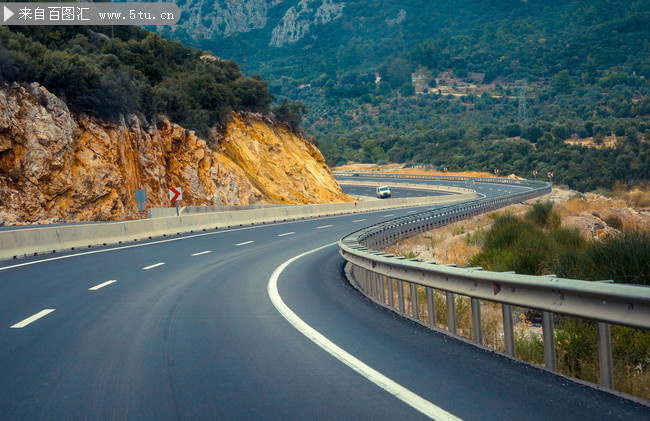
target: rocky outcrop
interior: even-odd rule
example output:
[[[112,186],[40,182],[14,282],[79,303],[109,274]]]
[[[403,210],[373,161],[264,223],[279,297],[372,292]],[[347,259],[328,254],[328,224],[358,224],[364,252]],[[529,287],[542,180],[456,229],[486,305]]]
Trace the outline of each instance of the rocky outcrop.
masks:
[[[203,32],[209,34],[214,32],[226,37],[239,32],[247,32],[265,27],[267,23],[267,14],[269,6],[273,6],[276,1],[266,0],[219,0],[215,1],[197,0],[191,0],[178,4],[181,10],[185,12],[186,19],[182,25],[191,32]]]
[[[327,23],[342,16],[344,3],[333,0],[249,0],[245,1],[225,0],[218,0],[210,2],[205,0],[190,0],[183,2],[176,2],[183,13],[181,27],[194,37],[200,34],[205,37],[210,37],[216,34],[226,37],[239,33],[246,33],[254,30],[266,28],[271,34],[270,46],[279,47],[296,42],[309,33],[314,26]]]
[[[342,11],[344,7],[344,3],[336,3],[332,0],[300,0],[298,4],[289,8],[279,24],[273,29],[272,38],[269,45],[275,47],[280,47],[286,44],[291,44],[296,42],[306,35],[312,26],[327,23],[342,16]]]
[[[134,195],[136,189],[147,189],[147,207],[169,207],[168,189],[175,186],[183,189],[183,205],[244,205],[258,203],[312,203],[351,200],[341,192],[318,150],[307,141],[259,116],[235,115],[223,134],[219,135],[217,147],[211,147],[191,131],[165,120],[150,125],[132,115],[115,124],[71,114],[64,102],[37,84],[14,86],[0,85],[0,224],[8,224],[50,221],[118,220],[138,217]]]

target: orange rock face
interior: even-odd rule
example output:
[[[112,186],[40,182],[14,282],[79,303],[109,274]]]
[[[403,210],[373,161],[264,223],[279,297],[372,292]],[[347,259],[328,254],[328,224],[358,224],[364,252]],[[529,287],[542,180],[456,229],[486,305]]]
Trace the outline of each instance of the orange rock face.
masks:
[[[71,114],[63,101],[36,84],[26,85],[0,85],[0,224],[15,224],[37,222],[119,220],[139,217],[134,197],[136,189],[147,189],[147,208],[172,206],[168,198],[169,187],[181,187],[183,191],[182,205],[244,205],[258,203],[319,203],[350,200],[341,190],[319,152],[313,145],[284,128],[260,117],[235,115],[214,149],[192,132],[165,120],[152,126],[131,115],[116,124]]]

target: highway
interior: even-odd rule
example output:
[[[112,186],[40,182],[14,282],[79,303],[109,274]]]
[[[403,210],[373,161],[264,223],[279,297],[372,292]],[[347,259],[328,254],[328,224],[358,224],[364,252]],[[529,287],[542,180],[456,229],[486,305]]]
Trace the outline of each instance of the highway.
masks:
[[[3,419],[415,419],[437,418],[486,419],[648,419],[648,408],[478,348],[420,326],[374,304],[343,280],[343,261],[334,242],[357,229],[416,210],[402,209],[206,232],[71,253],[60,253],[0,262],[0,413]],[[307,337],[278,310],[279,300],[295,317],[322,336]],[[521,187],[476,184],[475,189],[487,195]],[[323,338],[336,346],[323,345]]]

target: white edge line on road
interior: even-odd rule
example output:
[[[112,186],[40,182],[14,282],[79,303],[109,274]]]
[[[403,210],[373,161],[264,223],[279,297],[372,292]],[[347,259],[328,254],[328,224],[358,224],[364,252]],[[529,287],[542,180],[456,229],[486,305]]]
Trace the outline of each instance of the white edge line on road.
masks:
[[[208,250],[204,251],[191,254],[191,256],[197,256],[206,254],[211,253],[211,250]]]
[[[278,237],[281,237],[291,235],[296,233],[294,232],[286,232],[288,233],[279,234]]]
[[[353,220],[352,223],[360,222],[365,221],[367,220],[365,219],[359,219],[357,220]]]
[[[332,225],[326,225],[322,226],[316,227],[316,229],[321,229],[325,228],[332,227]]]
[[[428,417],[438,420],[461,420],[459,418],[428,401],[375,370],[341,348],[314,329],[297,316],[283,301],[278,292],[278,278],[286,267],[295,261],[307,255],[337,244],[332,243],[301,254],[292,258],[276,268],[269,280],[267,291],[274,306],[286,320],[305,336],[317,345],[340,361],[373,383]]]
[[[246,241],[248,242],[244,242],[236,244],[235,246],[240,246],[250,244],[255,242],[253,241]]]
[[[22,328],[43,317],[55,311],[55,309],[45,309],[38,313],[37,313],[30,317],[25,319],[22,321],[11,326],[11,328]]]
[[[156,267],[161,266],[165,264],[164,262],[161,262],[148,266],[141,268],[144,270],[148,270]]]
[[[111,280],[109,281],[108,281],[90,288],[89,289],[90,291],[94,291],[102,288],[116,282],[116,280]]]

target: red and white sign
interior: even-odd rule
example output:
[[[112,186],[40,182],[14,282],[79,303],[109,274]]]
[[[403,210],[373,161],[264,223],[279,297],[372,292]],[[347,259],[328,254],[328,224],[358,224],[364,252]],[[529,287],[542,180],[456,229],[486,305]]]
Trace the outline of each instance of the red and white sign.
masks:
[[[499,170],[497,169],[495,169],[494,172],[496,174],[498,174]]]
[[[446,167],[443,169],[445,171],[443,172],[447,172],[447,168]]]
[[[548,172],[548,176],[549,178],[553,178],[553,172]]]
[[[533,175],[537,176],[538,175],[538,171],[536,170],[534,170],[533,173]]]
[[[175,187],[177,188],[170,188],[169,191],[169,197],[171,202],[174,202],[182,200],[182,191],[180,187]]]

